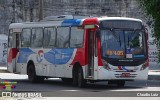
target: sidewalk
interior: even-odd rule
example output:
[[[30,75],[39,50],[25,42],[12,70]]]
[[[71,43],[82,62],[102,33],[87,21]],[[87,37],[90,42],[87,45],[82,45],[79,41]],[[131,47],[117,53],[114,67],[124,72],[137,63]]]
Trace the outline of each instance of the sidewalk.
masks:
[[[10,73],[8,72],[6,67],[0,67],[0,73]]]
[[[160,80],[160,64],[154,63],[150,63],[149,71],[148,76],[149,74],[148,79],[151,80]]]
[[[160,80],[160,70],[149,70],[148,76],[148,80]]]
[[[7,70],[7,69],[6,65],[1,65],[0,63],[0,73],[9,73]]]

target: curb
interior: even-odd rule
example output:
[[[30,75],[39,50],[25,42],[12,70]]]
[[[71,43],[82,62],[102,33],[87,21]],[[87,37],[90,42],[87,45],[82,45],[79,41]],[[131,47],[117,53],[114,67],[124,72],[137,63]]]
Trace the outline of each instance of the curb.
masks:
[[[149,70],[148,75],[148,80],[160,80],[160,70]]]
[[[148,75],[148,80],[160,80],[160,75]]]
[[[0,73],[10,73],[7,69],[6,67],[0,67]]]
[[[6,70],[1,70],[0,68],[0,73],[11,73]]]

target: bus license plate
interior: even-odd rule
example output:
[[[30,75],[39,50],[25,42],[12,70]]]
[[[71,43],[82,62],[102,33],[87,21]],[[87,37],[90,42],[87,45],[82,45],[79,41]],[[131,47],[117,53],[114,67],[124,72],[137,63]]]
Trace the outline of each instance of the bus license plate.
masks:
[[[130,77],[130,73],[123,73],[122,72],[121,77]]]

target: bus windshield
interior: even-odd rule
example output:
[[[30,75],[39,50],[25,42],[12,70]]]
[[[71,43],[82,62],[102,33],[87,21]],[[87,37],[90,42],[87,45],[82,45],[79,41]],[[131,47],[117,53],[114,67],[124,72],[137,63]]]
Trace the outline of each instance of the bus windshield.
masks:
[[[121,20],[110,20],[108,21],[102,21],[100,24],[100,33],[101,43],[102,57],[103,59],[108,58],[108,60],[112,59],[113,60],[117,58],[118,60],[121,59],[125,60],[126,59],[145,59],[146,57],[146,45],[145,32],[142,26],[141,22]]]
[[[132,31],[134,30],[118,29],[103,29],[105,30],[101,30],[101,44],[102,52],[102,56],[106,58],[144,58],[146,54],[145,45],[144,32],[140,30]]]

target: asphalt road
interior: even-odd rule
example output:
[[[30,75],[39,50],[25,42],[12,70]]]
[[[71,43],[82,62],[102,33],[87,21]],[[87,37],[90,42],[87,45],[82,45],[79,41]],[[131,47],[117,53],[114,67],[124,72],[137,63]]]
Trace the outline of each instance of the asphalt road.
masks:
[[[93,84],[89,83],[85,88],[79,88],[74,86],[70,83],[64,83],[60,80],[62,79],[54,78],[53,78],[46,80],[42,83],[34,83],[34,84],[29,82],[26,75],[22,75],[7,73],[0,73],[0,79],[1,81],[6,80],[12,82],[17,82],[16,88],[11,91],[20,92],[41,92],[42,94],[42,96],[49,97],[127,97],[136,97],[138,92],[143,93],[158,93],[160,98],[160,80],[150,80],[142,81],[126,82],[126,83],[125,87],[121,88],[119,88],[115,85],[108,85],[107,82],[98,82]]]

